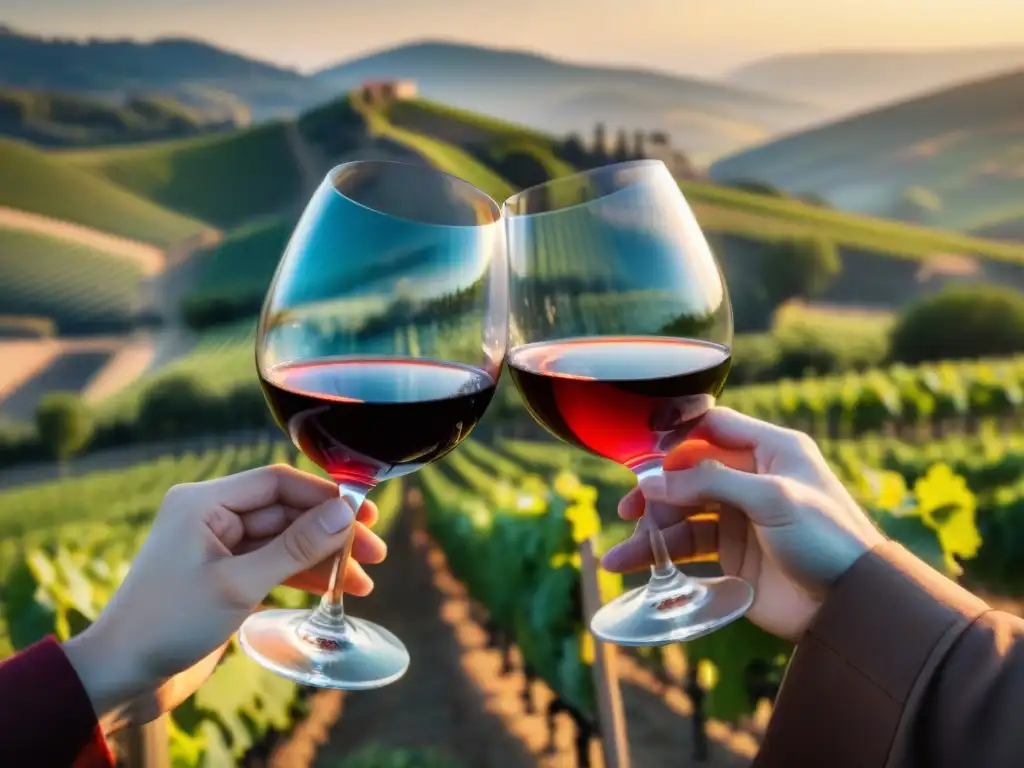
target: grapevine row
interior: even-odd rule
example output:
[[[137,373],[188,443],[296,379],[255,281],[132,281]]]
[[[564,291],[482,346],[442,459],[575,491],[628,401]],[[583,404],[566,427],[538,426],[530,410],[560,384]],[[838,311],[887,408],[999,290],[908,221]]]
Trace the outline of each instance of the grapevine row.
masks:
[[[288,444],[263,441],[165,457],[121,470],[99,472],[38,485],[28,485],[0,493],[0,529],[4,538],[0,547],[0,659],[50,634],[62,640],[85,629],[95,619],[123,579],[167,490],[174,484],[204,480],[275,462],[285,462],[293,454]],[[233,641],[211,678],[173,713],[169,724],[171,762],[175,765],[234,765],[270,733],[287,729],[293,723],[301,705],[300,687],[249,661]],[[391,481],[374,494],[380,513],[377,530],[385,536],[401,505],[402,481]],[[282,587],[271,594],[269,604],[290,607],[306,607],[310,596]],[[303,457],[297,462],[305,471],[313,469]]]
[[[890,425],[897,424],[904,429],[932,437],[943,434],[951,423],[973,430],[980,419],[1020,420],[1024,398],[1024,356],[1007,358],[961,362],[945,362],[914,367],[900,366],[849,374],[727,389],[722,403],[759,418],[799,428],[817,435],[840,437],[883,431]]]

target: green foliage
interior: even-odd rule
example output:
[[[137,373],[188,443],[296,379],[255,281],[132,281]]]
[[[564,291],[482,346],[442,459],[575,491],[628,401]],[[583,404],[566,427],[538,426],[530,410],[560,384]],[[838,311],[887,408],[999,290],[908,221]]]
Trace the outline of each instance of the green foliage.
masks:
[[[258,313],[272,277],[296,223],[294,216],[287,214],[259,221],[236,229],[212,248],[194,255],[192,261],[196,269],[193,283],[197,288],[186,296],[183,311],[187,323],[193,328],[201,329],[242,318],[255,317]]]
[[[141,272],[137,264],[126,258],[106,253],[88,246],[27,231],[0,228],[0,304],[6,314],[50,317],[62,331],[120,329],[128,326],[137,310],[136,304],[140,287]]]
[[[128,572],[129,564],[146,536],[148,525],[168,489],[176,483],[201,481],[271,463],[287,461],[293,453],[286,444],[263,441],[158,459],[119,470],[92,473],[55,482],[21,486],[0,493],[0,644],[0,659],[52,633],[62,640],[84,630],[98,615]],[[297,714],[298,686],[250,661],[233,641],[211,677],[194,696],[174,711],[170,725],[170,750],[174,765],[213,768],[234,764],[272,730],[282,731],[291,726]],[[402,498],[402,481],[392,481],[371,493],[381,513],[375,530],[385,538],[399,511]],[[270,603],[291,607],[308,607],[312,602],[309,595],[281,587],[272,593]]]
[[[191,135],[210,128],[211,121],[216,119],[200,110],[188,107],[170,97],[140,96],[129,97],[121,106],[77,95],[7,88],[0,91],[0,133],[41,145],[60,146],[112,144],[161,139]]]
[[[139,419],[140,428],[155,439],[175,437],[187,434],[187,424],[208,408],[213,395],[200,379],[183,375],[158,380],[144,394],[140,404]]]
[[[445,553],[451,572],[465,584],[470,595],[488,610],[491,620],[516,642],[527,664],[564,700],[592,718],[596,712],[590,666],[593,659],[592,638],[582,625],[578,544],[599,534],[600,521],[593,505],[597,494],[566,472],[555,477],[550,487],[536,476],[527,476],[514,486],[498,481],[453,453],[447,463],[469,483],[470,491],[448,480],[437,467],[427,467],[419,474],[428,512],[428,528]],[[602,590],[607,598],[621,590],[619,578],[603,573]]]
[[[1024,399],[1024,356],[957,363],[949,361],[910,368],[902,365],[833,377],[811,378],[727,389],[722,399],[725,404],[761,419],[801,429],[816,434],[839,436],[862,435],[894,426],[924,428],[950,420],[969,416],[985,418],[1005,418],[1013,415]]]
[[[35,416],[38,434],[42,443],[54,458],[62,462],[79,452],[90,440],[93,430],[93,424],[91,415],[79,397],[73,393],[53,392],[44,396],[38,405]]]
[[[793,298],[812,298],[822,293],[841,272],[842,264],[839,254],[834,244],[822,238],[781,241],[770,247],[762,266],[761,279],[770,301],[779,304]]]
[[[1024,352],[1024,296],[1017,289],[992,286],[953,287],[910,306],[899,320],[892,333],[891,352],[894,359],[910,363],[933,360],[1006,355]]]
[[[0,205],[19,209],[79,224],[124,237],[165,247],[197,232],[203,228],[199,222],[169,211],[71,163],[63,156],[49,155],[14,141],[0,140]]]
[[[409,148],[439,170],[463,179],[486,193],[494,200],[500,202],[512,195],[515,190],[507,181],[476,160],[473,156],[456,146],[410,129],[400,127],[389,120],[386,112],[382,112],[354,97],[351,104],[363,115],[370,135],[387,139]]]
[[[679,183],[705,232],[733,234],[768,242],[786,238],[825,238],[841,249],[864,251],[916,260],[926,259],[940,253],[954,253],[1016,263],[1024,262],[1024,247],[1017,243],[995,241],[882,219],[841,212],[790,199],[777,198],[695,180],[684,180]]]
[[[329,764],[326,768],[460,768],[462,764],[435,750],[425,749],[395,749],[382,746],[370,746],[355,754]]]
[[[871,316],[809,309],[796,304],[787,304],[776,312],[770,333],[737,334],[732,345],[733,363],[729,379],[730,386],[783,379],[827,375],[866,370],[881,364],[887,359],[892,319],[886,315]]]

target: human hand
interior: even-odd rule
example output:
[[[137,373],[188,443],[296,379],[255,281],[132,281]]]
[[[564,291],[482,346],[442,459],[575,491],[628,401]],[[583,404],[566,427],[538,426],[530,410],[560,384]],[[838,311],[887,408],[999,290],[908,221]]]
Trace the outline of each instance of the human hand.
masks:
[[[204,482],[178,485],[168,491],[147,538],[124,581],[95,623],[63,646],[108,733],[129,723],[141,724],[169,710],[191,695],[213,670],[229,639],[273,588],[283,583],[317,593],[325,591],[334,554],[354,535],[351,557],[344,575],[344,591],[363,597],[374,585],[359,563],[376,564],[386,557],[386,544],[366,527],[376,522],[377,508],[366,501],[356,515],[331,482],[284,465],[274,465]]]
[[[688,440],[666,458],[664,476],[648,478],[620,501],[619,513],[625,520],[642,517],[646,500],[674,561],[716,554],[725,573],[743,578],[754,586],[754,601],[746,616],[765,631],[796,642],[811,623],[829,588],[860,556],[885,539],[826,464],[816,444],[807,435],[766,423],[723,407],[710,410]],[[626,572],[652,565],[648,534],[642,529],[606,553],[601,564],[610,571]],[[717,520],[702,514],[710,501],[721,504]]]

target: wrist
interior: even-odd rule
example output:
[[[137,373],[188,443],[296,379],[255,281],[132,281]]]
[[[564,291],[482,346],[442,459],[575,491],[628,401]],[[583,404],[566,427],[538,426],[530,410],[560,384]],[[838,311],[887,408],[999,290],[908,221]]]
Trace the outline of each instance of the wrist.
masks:
[[[109,734],[127,725],[128,709],[133,699],[146,690],[147,685],[130,656],[119,651],[101,635],[95,625],[63,643],[63,649],[85,690],[104,733]]]

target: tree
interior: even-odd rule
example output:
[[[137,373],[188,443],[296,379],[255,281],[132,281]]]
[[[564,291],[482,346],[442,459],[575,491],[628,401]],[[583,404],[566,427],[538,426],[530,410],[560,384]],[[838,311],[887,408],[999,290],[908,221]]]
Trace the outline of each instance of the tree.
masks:
[[[612,155],[615,162],[624,162],[630,160],[630,154],[629,141],[627,133],[624,129],[619,129],[616,134],[616,138]]]
[[[633,143],[632,154],[634,158],[641,159],[646,157],[646,136],[643,130],[635,130],[633,137]]]
[[[831,241],[821,238],[807,238],[780,241],[770,247],[762,266],[761,278],[768,298],[775,306],[794,298],[809,299],[821,294],[842,271],[842,261],[837,249]]]
[[[37,407],[35,417],[39,437],[49,454],[63,465],[73,456],[86,446],[93,434],[93,422],[91,414],[77,395],[69,392],[54,392],[43,397]]]
[[[563,145],[562,156],[568,163],[577,168],[581,168],[586,167],[589,163],[589,154],[584,146],[582,139],[577,133],[570,133],[567,137]]]
[[[944,290],[909,307],[899,319],[891,333],[891,355],[896,360],[911,363],[942,359],[1008,355],[1024,351],[1024,298],[1017,289],[994,286],[959,286]]]
[[[169,438],[201,433],[211,426],[210,421],[216,418],[225,407],[217,408],[217,401],[202,382],[188,375],[177,374],[156,381],[147,388],[142,395],[139,408],[138,425],[148,438]]]
[[[602,164],[607,160],[608,154],[606,129],[604,123],[596,123],[594,134],[594,145],[592,151],[595,160],[598,164]]]

